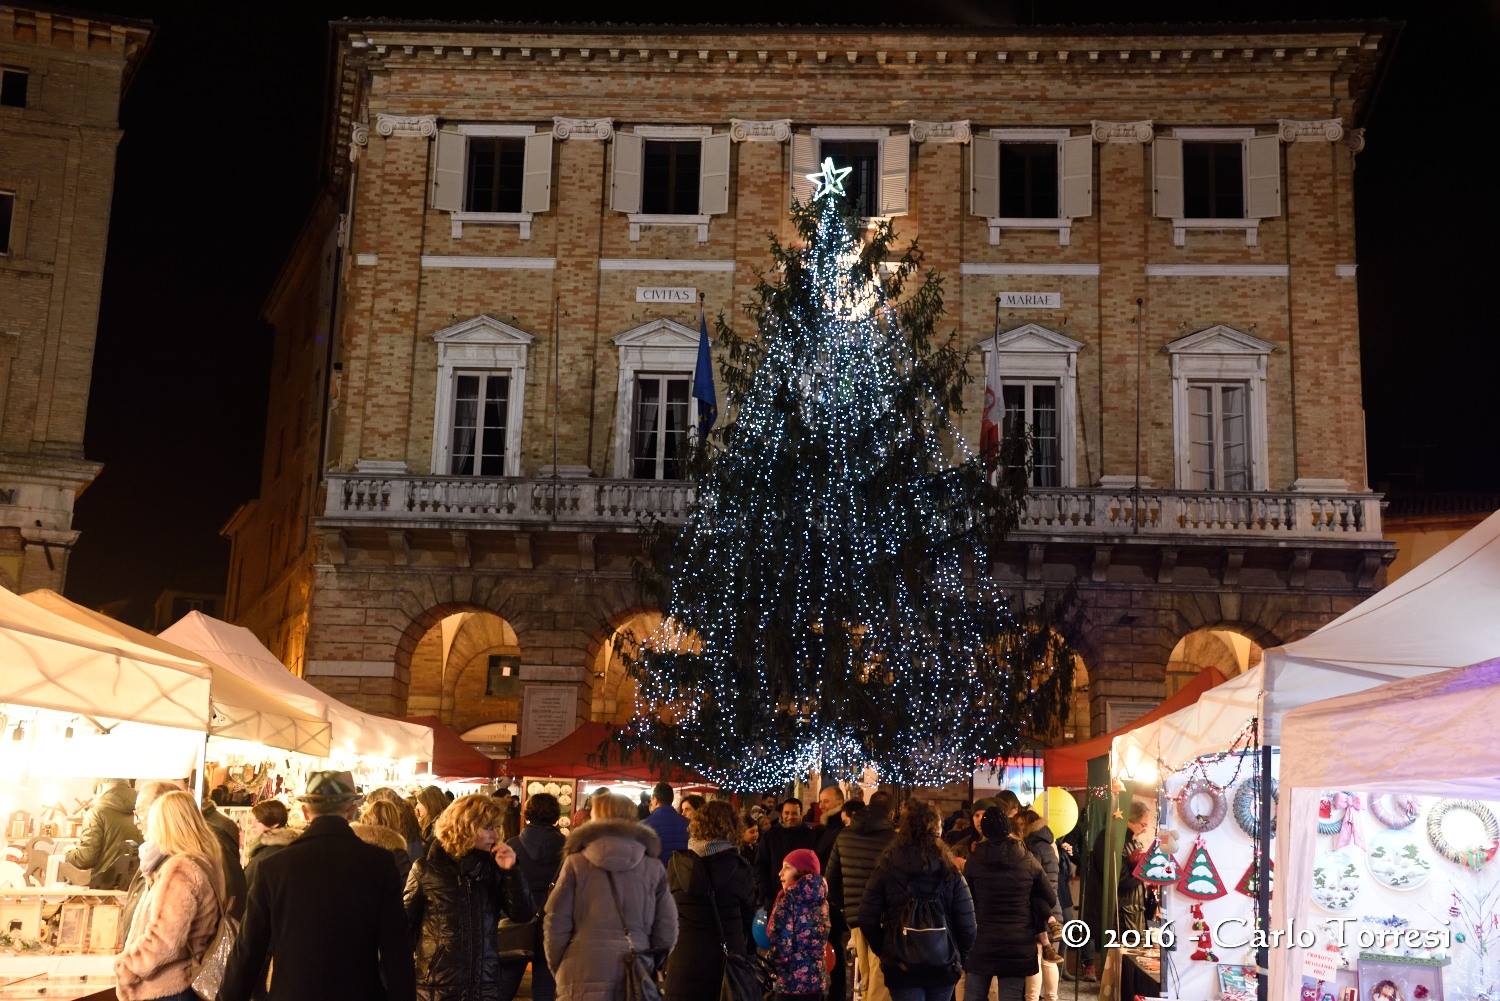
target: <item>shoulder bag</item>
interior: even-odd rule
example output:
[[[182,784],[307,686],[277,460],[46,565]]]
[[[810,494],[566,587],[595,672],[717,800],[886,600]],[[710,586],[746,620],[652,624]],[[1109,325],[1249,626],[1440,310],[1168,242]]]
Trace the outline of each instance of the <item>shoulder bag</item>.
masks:
[[[229,914],[229,902],[220,899],[213,872],[206,861],[196,856],[187,856],[202,869],[214,893],[219,916],[216,932],[203,956],[198,958],[199,965],[190,986],[194,992],[206,1001],[215,1001],[222,985],[226,969],[238,935],[239,922]]]
[[[704,873],[709,889],[709,900],[723,955],[723,972],[718,1001],[762,1001],[765,994],[765,986],[756,965],[746,956],[729,950],[720,912],[711,868],[707,857],[700,857],[699,862],[703,865]]]
[[[507,917],[502,917],[497,928],[496,941],[498,957],[502,963],[525,963],[537,959],[537,946],[545,902],[545,898],[533,901],[534,913],[531,919],[521,922],[513,921]],[[521,849],[533,865],[538,861],[523,839],[517,838]],[[549,895],[556,882],[555,877],[546,890]],[[523,869],[518,875],[523,881],[528,879]]]
[[[650,955],[636,951],[611,872],[603,869],[608,880],[611,894],[626,939],[627,949],[622,959],[624,976],[622,1001],[662,1001],[662,995],[654,975],[654,962]]]

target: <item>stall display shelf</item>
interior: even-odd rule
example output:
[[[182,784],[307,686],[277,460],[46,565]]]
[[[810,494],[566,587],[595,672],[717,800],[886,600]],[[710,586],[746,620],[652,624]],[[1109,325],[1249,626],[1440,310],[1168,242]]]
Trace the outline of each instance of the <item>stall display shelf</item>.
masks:
[[[573,812],[578,808],[577,791],[577,782],[573,778],[545,776],[525,776],[522,782],[522,788],[526,798],[541,793],[548,793],[558,798],[561,814],[558,827],[565,832],[571,828]]]

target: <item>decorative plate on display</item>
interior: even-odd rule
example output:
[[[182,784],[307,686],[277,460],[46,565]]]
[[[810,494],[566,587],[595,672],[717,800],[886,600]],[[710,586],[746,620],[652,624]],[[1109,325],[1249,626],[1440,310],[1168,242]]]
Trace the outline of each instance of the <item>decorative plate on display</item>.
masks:
[[[554,782],[548,782],[545,787],[545,791],[549,794],[555,796],[558,794],[559,790],[558,784]]]
[[[1376,833],[1371,840],[1367,853],[1367,860],[1371,875],[1380,884],[1394,890],[1409,890],[1423,885],[1430,875],[1432,864],[1415,835],[1407,830],[1389,829]]]
[[[1333,912],[1343,912],[1352,908],[1359,894],[1361,886],[1361,874],[1357,860],[1351,852],[1344,849],[1321,852],[1313,862],[1313,883],[1310,895],[1313,902],[1323,909]]]
[[[528,795],[536,795],[545,792],[545,787],[543,783],[536,781],[532,781],[527,788]]]

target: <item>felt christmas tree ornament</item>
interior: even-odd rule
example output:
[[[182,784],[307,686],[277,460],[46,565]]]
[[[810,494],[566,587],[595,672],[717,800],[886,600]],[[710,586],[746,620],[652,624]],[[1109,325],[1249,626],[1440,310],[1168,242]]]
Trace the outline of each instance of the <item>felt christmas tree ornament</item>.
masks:
[[[1199,900],[1211,900],[1220,898],[1228,892],[1209,854],[1203,837],[1199,836],[1195,840],[1187,859],[1183,865],[1181,875],[1177,884],[1177,890],[1185,896]]]
[[[1258,857],[1258,856],[1251,861],[1235,888],[1236,891],[1248,897],[1256,898],[1258,891],[1258,881],[1257,877]],[[1268,868],[1268,875],[1270,879],[1271,887],[1274,891],[1274,860]]]
[[[1178,882],[1179,874],[1176,860],[1167,852],[1159,838],[1153,841],[1150,848],[1135,868],[1133,874],[1139,881],[1160,885],[1170,885]]]

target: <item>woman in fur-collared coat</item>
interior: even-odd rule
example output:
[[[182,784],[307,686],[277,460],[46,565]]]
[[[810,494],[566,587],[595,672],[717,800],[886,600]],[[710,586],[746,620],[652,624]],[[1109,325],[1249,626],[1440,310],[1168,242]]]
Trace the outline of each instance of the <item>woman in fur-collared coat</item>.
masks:
[[[547,904],[544,941],[547,963],[556,977],[558,1001],[613,1001],[620,996],[624,979],[624,959],[629,950],[641,955],[646,969],[653,971],[677,941],[678,915],[660,859],[660,841],[655,833],[636,820],[635,804],[625,796],[613,795],[595,800],[592,819],[575,830],[567,839],[561,871]]]

